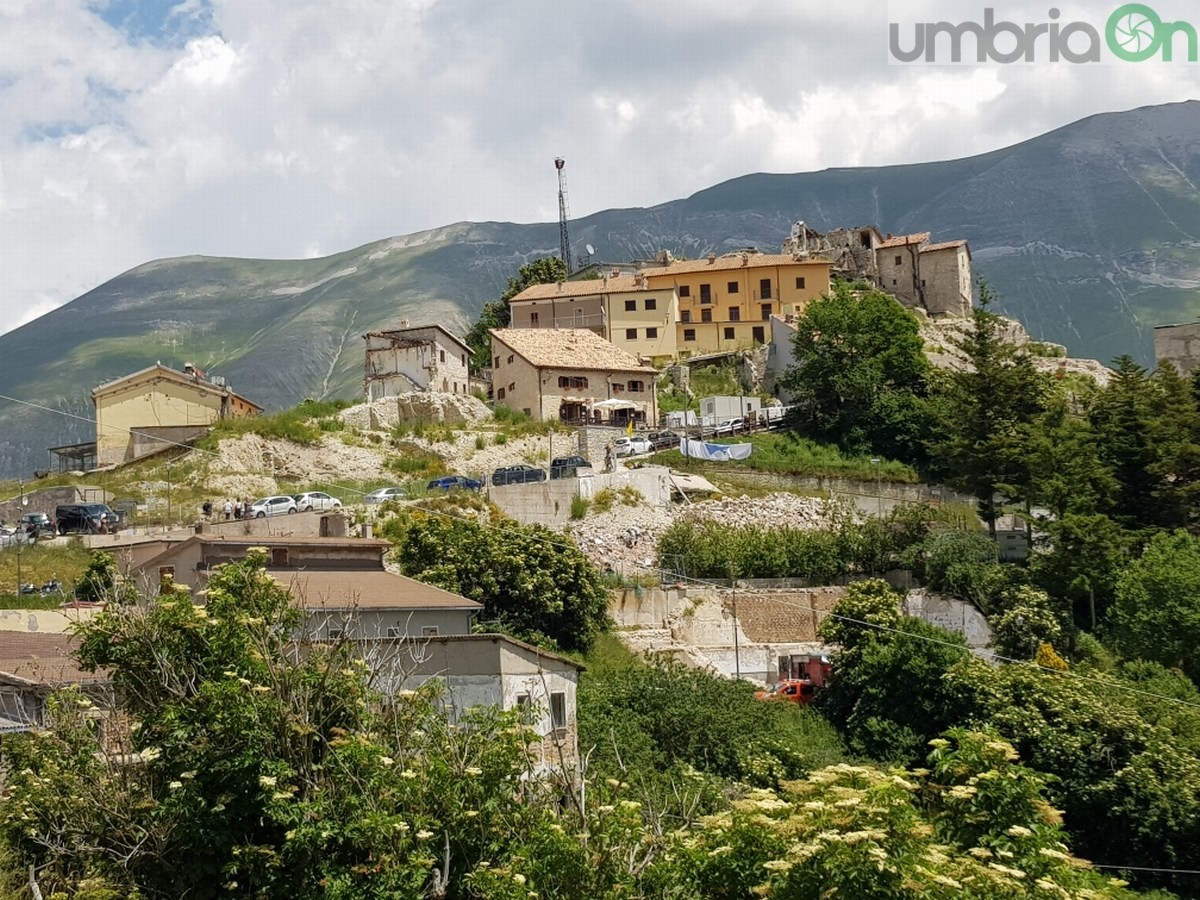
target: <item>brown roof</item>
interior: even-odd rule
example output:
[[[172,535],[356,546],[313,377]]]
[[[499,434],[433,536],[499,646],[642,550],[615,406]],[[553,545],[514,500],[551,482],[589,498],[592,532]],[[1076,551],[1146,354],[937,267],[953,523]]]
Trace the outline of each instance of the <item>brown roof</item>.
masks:
[[[789,254],[746,253],[744,259],[742,252],[718,256],[711,262],[706,258],[698,260],[679,261],[663,266],[647,266],[642,270],[649,279],[708,271],[727,271],[735,269],[801,265],[823,266],[827,268],[831,265],[828,260],[807,258],[799,259]]]
[[[658,372],[652,367],[642,365],[637,358],[615,346],[590,330],[584,329],[492,329],[491,335],[537,368],[574,369],[601,371],[635,372],[654,377]]]
[[[334,571],[267,569],[268,573],[293,594],[299,605],[305,608],[354,609],[482,609],[482,604],[437,587],[385,571],[375,570],[348,570]]]
[[[910,244],[922,244],[926,242],[930,239],[931,233],[926,232],[905,235],[893,236],[889,235],[883,242],[879,244],[877,249],[884,249],[909,245]]]
[[[581,671],[586,669],[585,665],[571,658],[556,652],[544,649],[507,635],[494,633],[472,633],[459,635],[441,635],[414,637],[408,636],[395,638],[373,637],[352,639],[356,645],[366,645],[393,644],[399,645],[408,644],[422,645],[436,643],[449,645],[467,642],[490,642],[510,645],[531,655],[541,658],[551,659]]]
[[[663,288],[651,289],[642,281],[632,276],[622,276],[544,284],[532,285],[510,299],[510,303],[520,301],[576,297],[618,293],[647,292],[654,290],[663,290]]]
[[[18,681],[53,686],[77,683],[93,683],[107,681],[109,676],[103,672],[91,672],[83,670],[71,654],[78,643],[73,635],[0,631],[0,680]]]
[[[270,547],[293,546],[348,547],[352,548],[371,547],[386,549],[391,547],[391,543],[385,539],[352,537],[306,536],[289,535],[285,536],[251,535],[206,535],[195,535],[195,541],[202,544],[214,545],[227,544],[242,544],[249,547],[258,546]]]
[[[133,382],[148,374],[158,379],[166,379],[185,384],[198,390],[214,394],[227,395],[241,400],[260,411],[264,409],[261,405],[234,391],[227,385],[221,387],[211,380],[195,377],[157,363],[153,365],[97,386],[92,392],[93,403],[102,394],[110,392],[127,382]]]
[[[931,244],[921,247],[920,253],[955,248],[963,247],[967,246],[967,240],[955,240]]]
[[[387,329],[365,333],[363,338],[378,336],[391,338],[404,336],[414,332],[433,329],[439,331],[462,348],[471,353],[471,347],[461,338],[451,332],[441,324],[424,324],[426,325],[409,326],[393,329]]]

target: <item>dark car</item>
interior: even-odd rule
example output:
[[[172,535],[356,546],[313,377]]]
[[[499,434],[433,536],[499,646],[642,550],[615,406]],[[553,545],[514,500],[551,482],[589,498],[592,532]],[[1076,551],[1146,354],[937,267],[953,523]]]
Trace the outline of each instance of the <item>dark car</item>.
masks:
[[[430,481],[427,486],[427,490],[465,490],[478,491],[483,489],[483,482],[461,475],[447,475]]]
[[[676,448],[679,446],[680,436],[674,432],[670,431],[655,431],[647,434],[646,436],[655,450],[663,449]]]
[[[55,537],[57,530],[54,522],[46,513],[27,513],[22,516],[18,528],[19,532],[28,535],[39,537]]]
[[[589,470],[592,468],[591,463],[583,457],[578,455],[556,458],[551,461],[549,477],[555,479],[577,477],[581,474],[578,470],[585,468]]]
[[[102,503],[57,505],[55,516],[58,532],[62,534],[77,533],[110,533],[118,531],[121,525],[120,516],[107,505]]]
[[[498,468],[494,471],[491,477],[491,483],[495,486],[533,482],[540,482],[547,479],[546,470],[523,464],[517,464]]]

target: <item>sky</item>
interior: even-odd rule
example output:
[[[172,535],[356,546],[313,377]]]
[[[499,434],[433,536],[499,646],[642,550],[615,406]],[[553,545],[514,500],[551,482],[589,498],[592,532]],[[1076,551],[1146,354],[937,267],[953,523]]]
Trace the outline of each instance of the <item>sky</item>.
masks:
[[[565,157],[572,218],[607,208],[654,205],[751,172],[792,172],[956,158],[1007,146],[1093,114],[1196,97],[1200,65],[1173,63],[889,65],[888,24],[897,21],[908,44],[918,23],[946,18],[981,20],[983,3],[861,0],[856,5],[795,0],[317,0],[0,0],[0,238],[6,275],[0,282],[0,333],[13,329],[144,261],[187,254],[298,259],[335,253],[380,239],[466,220],[552,221],[557,218],[556,156]],[[1049,3],[989,1],[998,19],[1048,21]],[[1060,21],[1105,21],[1116,3],[1060,3]],[[1184,19],[1188,5],[1169,0],[1154,4],[1163,19]]]

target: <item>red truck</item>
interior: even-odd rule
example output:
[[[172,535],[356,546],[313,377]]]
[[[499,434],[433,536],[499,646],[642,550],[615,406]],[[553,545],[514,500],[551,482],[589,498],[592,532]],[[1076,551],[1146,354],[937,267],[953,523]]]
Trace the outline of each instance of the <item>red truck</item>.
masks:
[[[831,665],[827,656],[804,654],[780,658],[780,681],[766,689],[755,693],[755,699],[774,701],[780,700],[805,705],[810,704],[817,689],[828,684],[831,676]]]

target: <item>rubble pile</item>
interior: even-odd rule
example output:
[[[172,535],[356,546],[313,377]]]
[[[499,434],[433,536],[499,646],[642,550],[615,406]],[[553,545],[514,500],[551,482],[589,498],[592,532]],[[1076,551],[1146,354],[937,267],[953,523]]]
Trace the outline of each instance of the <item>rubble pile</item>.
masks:
[[[473,425],[489,420],[492,414],[484,402],[471,395],[436,392],[413,391],[344,409],[339,415],[346,424],[366,430],[386,431],[398,424],[436,423]]]
[[[739,497],[701,502],[680,510],[683,519],[705,520],[733,526],[786,527],[805,529],[815,529],[823,527],[827,524],[829,512],[828,502],[822,499],[780,492],[760,498]]]

